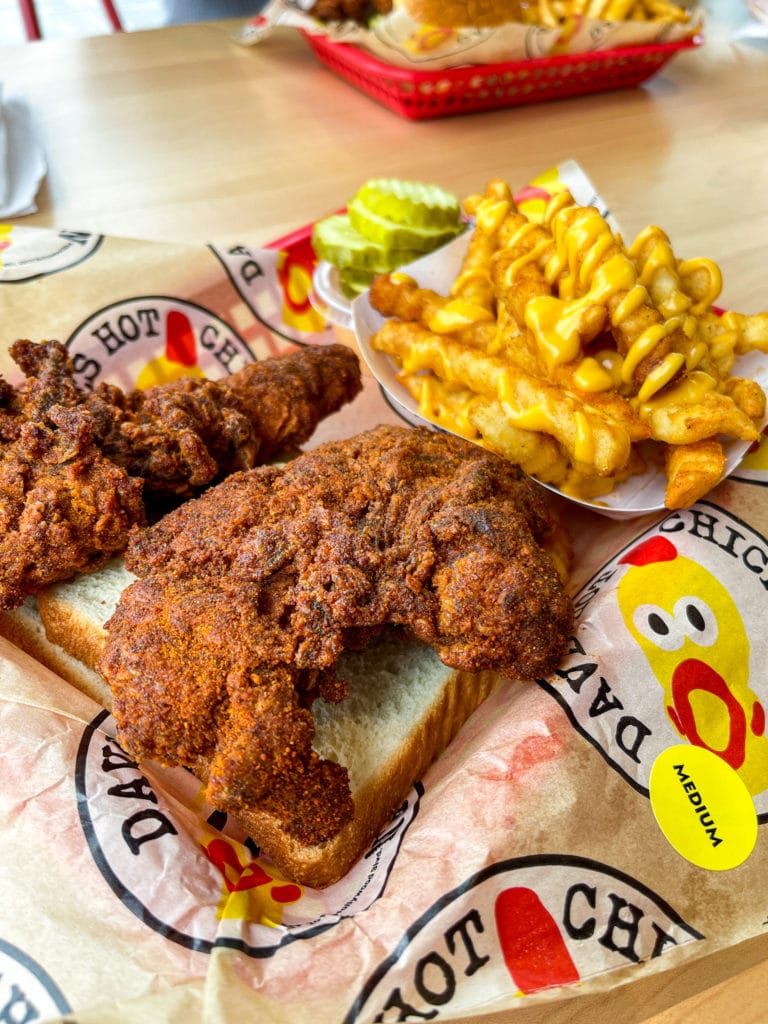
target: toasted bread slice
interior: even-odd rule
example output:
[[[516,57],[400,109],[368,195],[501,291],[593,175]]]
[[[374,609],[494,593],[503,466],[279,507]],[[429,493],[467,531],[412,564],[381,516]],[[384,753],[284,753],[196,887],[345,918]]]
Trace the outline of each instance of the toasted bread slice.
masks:
[[[338,674],[350,683],[350,696],[337,705],[318,700],[312,708],[316,726],[314,746],[321,757],[335,760],[347,767],[355,810],[354,819],[332,839],[316,846],[303,846],[287,835],[272,815],[255,810],[238,816],[239,823],[289,880],[321,889],[341,878],[386,825],[413,785],[447,746],[470,715],[495,688],[499,677],[491,671],[471,675],[447,668],[428,646],[387,635],[364,651],[344,653]],[[134,578],[116,558],[101,570],[54,586],[15,611],[0,616],[0,632],[108,709],[112,696],[95,669],[107,635],[104,627],[124,589]],[[192,766],[201,781],[206,782],[206,764]]]

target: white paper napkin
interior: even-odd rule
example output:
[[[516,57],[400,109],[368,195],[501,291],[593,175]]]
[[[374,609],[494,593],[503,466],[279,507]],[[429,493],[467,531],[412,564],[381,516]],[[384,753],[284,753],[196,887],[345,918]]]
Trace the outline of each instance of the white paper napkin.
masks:
[[[27,105],[21,98],[12,96],[3,99],[2,88],[0,84],[0,218],[8,218],[31,213],[36,210],[35,198],[46,169],[45,155],[34,129],[30,112]]]
[[[745,0],[745,3],[739,4],[738,11],[729,8],[729,14],[733,19],[730,23],[732,27],[731,37],[734,41],[755,42],[759,43],[768,41],[768,0]]]

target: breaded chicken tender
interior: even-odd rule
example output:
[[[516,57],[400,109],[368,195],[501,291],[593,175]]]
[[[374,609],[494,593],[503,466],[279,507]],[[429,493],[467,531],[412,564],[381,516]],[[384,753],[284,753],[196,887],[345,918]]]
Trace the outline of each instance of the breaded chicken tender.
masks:
[[[360,366],[354,352],[340,345],[300,351],[250,365],[220,381],[187,379],[127,393],[104,383],[91,393],[78,388],[67,349],[56,340],[38,344],[20,339],[9,351],[27,379],[16,388],[0,377],[0,610],[10,610],[51,584],[100,567],[109,557],[124,551],[131,527],[144,525],[151,516],[153,499],[182,499],[231,472],[264,463],[278,451],[294,448],[309,439],[320,420],[354,398],[361,388]]]
[[[345,768],[313,753],[311,703],[317,696],[336,702],[344,698],[348,686],[336,676],[336,664],[344,649],[361,647],[387,627],[432,646],[446,665],[471,672],[489,669],[527,680],[552,672],[563,652],[572,626],[572,605],[546,545],[560,530],[542,491],[509,462],[462,439],[421,428],[381,427],[345,440],[325,443],[280,468],[264,467],[236,474],[132,537],[125,565],[140,578],[126,589],[107,626],[108,638],[100,669],[112,692],[120,741],[133,757],[173,764],[209,763],[208,796],[213,805],[232,812],[260,808],[279,816],[282,826],[302,844],[320,843],[337,833],[353,814]]]

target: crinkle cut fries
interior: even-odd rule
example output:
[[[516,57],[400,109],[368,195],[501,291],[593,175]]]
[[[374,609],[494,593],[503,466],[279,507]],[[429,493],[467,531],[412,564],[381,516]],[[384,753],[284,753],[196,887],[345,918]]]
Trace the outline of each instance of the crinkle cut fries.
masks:
[[[474,223],[462,265],[446,296],[419,286],[409,275],[395,272],[375,279],[369,301],[387,320],[371,339],[371,347],[391,355],[399,368],[398,378],[419,403],[421,415],[510,458],[532,475],[570,495],[591,501],[609,493],[618,482],[648,469],[648,457],[662,456],[666,478],[665,505],[670,509],[688,507],[721,480],[726,464],[721,437],[757,442],[766,409],[766,395],[758,382],[731,374],[736,356],[758,349],[768,352],[768,314],[718,313],[713,305],[723,287],[719,265],[706,258],[680,260],[663,229],[650,225],[627,247],[595,207],[580,207],[566,190],[551,197],[540,223],[528,218],[515,204],[509,184],[495,178],[483,193],[466,198],[463,209]]]

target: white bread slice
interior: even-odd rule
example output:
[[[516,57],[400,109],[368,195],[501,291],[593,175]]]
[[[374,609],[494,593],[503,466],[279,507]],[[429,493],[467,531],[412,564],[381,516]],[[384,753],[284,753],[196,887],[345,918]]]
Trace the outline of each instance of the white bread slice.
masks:
[[[333,839],[312,847],[301,846],[285,833],[272,815],[256,811],[238,815],[240,825],[291,881],[321,889],[341,878],[382,830],[408,794],[412,785],[447,746],[473,711],[495,688],[500,678],[493,671],[468,675],[445,667],[430,647],[388,636],[362,652],[345,652],[337,673],[350,684],[350,696],[335,706],[318,699],[312,707],[316,725],[314,747],[323,758],[334,759],[348,768],[356,815]],[[124,587],[134,578],[119,559],[115,559],[105,569],[51,587],[33,603],[0,618],[0,631],[61,675],[109,708],[111,695],[94,669],[107,635],[103,625],[112,613]],[[206,781],[206,764],[191,765],[202,782]],[[16,639],[7,632],[9,622],[15,623]]]
[[[111,693],[99,674],[62,647],[52,642],[47,635],[39,611],[37,598],[29,596],[21,606],[11,611],[0,612],[0,634],[4,637],[102,706],[109,709],[111,705]]]
[[[79,575],[72,580],[52,585],[38,595],[37,603],[40,617],[48,640],[62,648],[88,668],[95,671],[107,637],[104,625],[116,607],[122,592],[136,577],[127,570],[122,557],[114,557],[95,573]]]

